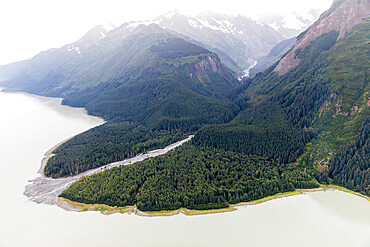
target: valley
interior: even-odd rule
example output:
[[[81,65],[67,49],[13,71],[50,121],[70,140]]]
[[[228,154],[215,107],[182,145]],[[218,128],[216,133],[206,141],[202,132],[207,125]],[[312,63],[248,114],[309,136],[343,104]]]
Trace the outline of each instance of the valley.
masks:
[[[48,184],[46,191],[40,193],[40,201],[49,201],[44,196],[50,194],[54,204],[57,196],[80,203],[125,207],[133,206],[143,211],[177,210],[181,208],[200,210],[227,208],[232,204],[257,200],[280,193],[291,192],[297,189],[316,189],[322,184],[343,186],[369,197],[370,193],[369,152],[369,62],[368,51],[370,6],[366,0],[337,0],[314,24],[294,39],[283,41],[282,35],[269,26],[256,23],[247,18],[205,15],[192,19],[175,12],[147,23],[129,22],[111,30],[95,27],[79,40],[62,48],[45,51],[28,60],[0,67],[1,83],[9,93],[19,91],[51,97],[63,97],[62,104],[75,107],[84,107],[89,114],[104,118],[106,123],[76,136],[54,150],[44,169],[45,178],[33,181],[35,187]],[[182,140],[188,135],[194,136],[191,141],[165,155],[144,160],[140,153],[150,153]],[[103,169],[109,163],[127,159],[141,160],[139,163],[107,170]],[[254,78],[247,77],[237,80],[239,74],[258,58]],[[254,35],[244,36],[247,26],[251,30],[257,30]],[[37,190],[26,192],[38,200]],[[247,41],[252,37],[266,42]]]

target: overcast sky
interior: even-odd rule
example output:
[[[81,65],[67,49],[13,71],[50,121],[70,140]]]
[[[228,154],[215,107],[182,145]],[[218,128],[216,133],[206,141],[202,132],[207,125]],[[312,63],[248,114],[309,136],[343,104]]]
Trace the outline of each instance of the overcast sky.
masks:
[[[219,0],[144,0],[106,0],[102,1],[90,0],[5,0],[0,1],[0,65],[29,58],[43,50],[62,46],[78,39],[95,25],[112,23],[119,25],[126,21],[137,20],[149,20],[173,9],[178,9],[181,13],[193,15],[209,10],[213,12],[229,14],[241,14],[253,18],[266,14],[273,13],[284,14],[290,12],[305,13],[312,8],[324,11],[330,7],[332,0],[230,0],[223,1]]]

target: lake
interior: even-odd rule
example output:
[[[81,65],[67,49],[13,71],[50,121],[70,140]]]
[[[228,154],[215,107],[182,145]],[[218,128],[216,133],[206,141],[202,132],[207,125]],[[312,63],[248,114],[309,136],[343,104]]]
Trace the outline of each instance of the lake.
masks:
[[[37,172],[45,152],[58,143],[67,138],[103,123],[101,119],[86,115],[83,110],[60,105],[61,100],[18,93],[0,93],[0,239],[0,247],[25,246],[29,247],[52,246],[149,246],[153,247],[180,246],[298,246],[343,246],[370,247],[370,202],[363,198],[339,191],[326,191],[307,193],[301,195],[273,200],[259,205],[238,207],[237,211],[219,214],[192,216],[179,215],[168,217],[146,217],[124,214],[103,215],[98,212],[68,212],[54,205],[38,204],[30,201],[23,193],[26,185],[33,179],[40,176]]]

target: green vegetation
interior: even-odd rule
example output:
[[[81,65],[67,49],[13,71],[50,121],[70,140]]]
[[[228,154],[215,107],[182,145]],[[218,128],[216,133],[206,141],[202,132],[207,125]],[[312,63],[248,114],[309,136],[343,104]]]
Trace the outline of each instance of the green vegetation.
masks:
[[[144,153],[150,150],[162,148],[170,144],[185,138],[185,135],[180,132],[160,131],[152,131],[142,126],[138,126],[131,123],[121,122],[117,123],[113,122],[96,127],[77,136],[59,146],[53,153],[57,155],[50,158],[44,170],[45,176],[58,177],[69,176],[78,174],[90,169],[102,166],[109,163],[119,161],[126,158],[130,158],[140,153]]]
[[[318,37],[296,55],[305,59],[303,63],[294,70],[283,76],[279,76],[271,69],[249,82],[245,90],[240,92],[235,101],[244,102],[245,109],[230,123],[219,126],[203,127],[195,137],[194,141],[197,145],[214,147],[226,150],[239,152],[266,157],[280,163],[291,163],[296,161],[298,157],[302,155],[305,149],[305,145],[317,135],[316,131],[309,128],[329,91],[321,79],[325,64],[319,56],[334,45],[338,36],[338,32],[331,32]]]
[[[56,155],[49,160],[44,172],[46,176],[56,177],[69,176],[116,161],[150,150],[162,147],[180,138],[183,134],[195,131],[204,125],[229,122],[239,113],[239,107],[223,95],[237,85],[237,81],[231,73],[222,65],[219,58],[214,54],[205,49],[175,37],[166,31],[154,26],[144,27],[126,38],[123,44],[116,44],[112,46],[114,56],[108,56],[95,65],[95,61],[103,53],[98,46],[96,56],[79,65],[75,70],[78,71],[89,62],[89,71],[97,71],[104,70],[105,81],[100,81],[92,85],[86,85],[83,80],[70,86],[64,86],[71,82],[70,78],[57,87],[65,97],[62,103],[77,107],[85,107],[90,114],[103,117],[108,123],[77,136],[63,145],[55,151]],[[44,87],[55,87],[56,85],[45,84]],[[75,75],[71,71],[71,79]],[[88,75],[96,79],[96,75]]]
[[[315,169],[326,170],[332,156],[342,147],[353,141],[366,117],[370,115],[370,110],[368,103],[370,94],[369,75],[370,61],[368,56],[369,52],[368,40],[370,39],[370,33],[367,31],[370,24],[370,18],[355,26],[350,32],[325,54],[327,65],[320,79],[327,82],[326,85],[328,92],[324,102],[315,116],[315,120],[312,125],[312,128],[320,132],[318,136],[307,149],[302,159],[302,165],[306,167],[314,167]],[[320,182],[328,183],[327,178]]]
[[[163,123],[159,116],[164,116],[163,111],[154,118],[142,117],[151,120],[149,126],[170,129],[194,130],[201,127],[195,135],[192,144],[187,144],[165,156],[148,160],[136,165],[116,168],[79,180],[60,196],[77,202],[106,204],[112,206],[124,206],[136,204],[139,209],[145,211],[172,210],[181,208],[200,209],[226,208],[230,204],[258,199],[278,193],[292,191],[297,188],[315,188],[319,185],[309,174],[324,183],[334,183],[368,194],[368,135],[360,134],[355,144],[346,147],[333,158],[329,168],[321,160],[323,156],[330,160],[329,152],[336,153],[340,147],[354,139],[360,125],[368,114],[368,60],[362,52],[367,49],[366,22],[355,27],[344,39],[337,43],[338,32],[329,32],[319,37],[304,48],[296,52],[296,56],[302,60],[299,66],[283,76],[278,76],[271,68],[228,94],[229,99],[205,90],[190,81],[187,87],[198,92],[207,92],[210,97],[221,97],[226,103],[232,100],[235,107],[230,115],[223,115],[222,120],[210,120],[215,113],[211,109],[205,120],[188,124],[182,124],[171,122]],[[172,102],[168,109],[170,115],[185,121],[181,105],[188,100],[180,98],[181,100]],[[195,103],[189,108],[199,110],[198,114],[207,114],[206,108],[202,108],[202,104]],[[177,60],[178,66],[185,70],[189,64]],[[192,54],[182,61],[197,59],[201,56]],[[236,118],[231,117],[238,112],[241,109]],[[216,114],[219,119],[221,114]]]
[[[213,147],[236,152],[264,157],[271,159],[281,164],[293,163],[303,152],[306,143],[312,139],[313,134],[309,132],[295,128],[286,118],[283,111],[280,106],[274,104],[270,102],[249,108],[241,113],[238,117],[228,124],[205,127],[200,130],[194,137],[194,143],[201,146]]]
[[[338,165],[338,169],[345,172],[336,175],[328,171],[329,161],[337,159],[331,157],[343,146],[353,141],[361,125],[370,113],[368,104],[370,92],[369,83],[369,51],[368,41],[370,37],[368,30],[370,18],[355,27],[344,38],[337,42],[338,33],[334,31],[325,34],[312,41],[308,46],[296,52],[296,56],[301,59],[301,65],[284,75],[278,76],[273,71],[273,67],[249,81],[240,89],[234,91],[231,97],[241,106],[245,108],[234,120],[226,125],[203,127],[193,140],[197,145],[214,147],[266,157],[280,163],[292,162],[296,161],[301,169],[307,169],[318,181],[328,184],[332,182],[363,193],[368,193],[366,179],[369,175],[369,171],[362,166],[368,163],[368,157],[363,150],[357,153],[355,160],[362,167],[346,165]],[[329,168],[338,172],[334,167],[337,163],[333,161]],[[345,162],[343,154],[339,153]]]
[[[292,191],[297,188],[315,188],[320,186],[316,180],[292,166],[278,164],[265,159],[212,148],[200,148],[189,143],[163,156],[152,158],[137,164],[115,168],[81,179],[60,195],[65,198],[73,201],[91,204],[95,203],[116,206],[137,205],[138,209],[146,211],[172,210],[184,207],[191,209],[203,209],[224,208],[231,204],[258,199],[281,192]]]
[[[296,41],[296,40],[295,36],[293,38],[285,40],[282,41],[275,46],[266,56],[259,58],[258,58],[256,66],[255,66],[249,70],[250,77],[254,77],[257,73],[261,73],[280,60],[280,58],[284,56],[294,45]]]
[[[226,208],[231,204],[256,200],[282,192],[319,187],[318,181],[326,184],[334,183],[369,195],[369,95],[369,63],[370,17],[354,28],[338,41],[339,32],[333,31],[323,34],[295,53],[301,64],[280,77],[272,67],[252,79],[247,79],[239,87],[232,73],[222,65],[218,56],[203,48],[180,39],[154,25],[136,30],[123,41],[116,44],[114,39],[103,39],[110,45],[111,51],[97,45],[93,46],[89,57],[77,58],[79,67],[66,79],[65,74],[51,73],[39,80],[46,83],[32,89],[40,93],[65,96],[63,104],[85,107],[90,114],[105,117],[107,123],[77,136],[59,147],[48,163],[44,171],[47,176],[56,177],[73,175],[153,149],[159,148],[184,138],[185,133],[195,133],[193,141],[163,156],[150,159],[134,165],[118,167],[79,180],[62,193],[61,197],[78,202],[122,207],[136,205],[138,209],[146,211],[173,210],[183,208],[198,210]],[[283,43],[273,54],[280,55],[286,47]],[[333,11],[344,1],[337,1],[333,7]],[[108,207],[100,206],[100,210],[106,211]],[[34,78],[30,78],[30,87],[34,82]]]
[[[344,147],[338,152],[335,155],[331,160],[329,167],[329,176],[333,179],[333,183],[364,194],[370,197],[370,118],[367,118],[363,124],[357,136],[356,137],[355,142]]]
[[[221,63],[219,58],[205,49],[163,32],[158,34],[149,29],[144,31],[134,35],[127,41],[136,53],[130,55],[135,57],[130,62],[130,66],[124,66],[124,73],[108,81],[86,89],[77,91],[67,95],[63,101],[63,104],[79,107],[85,107],[90,114],[97,115],[111,121],[128,121],[141,124],[151,129],[193,131],[205,124],[211,124],[228,122],[236,115],[239,109],[236,105],[222,95],[237,85],[236,79]],[[202,61],[203,66],[196,66]],[[141,43],[134,39],[140,39]],[[130,54],[122,54],[123,57]]]
[[[73,96],[66,98],[63,103],[69,105],[78,106],[84,102],[88,102],[86,108],[90,114],[101,116],[111,121],[129,121],[142,124],[151,129],[162,129],[195,130],[204,124],[221,123],[229,121],[237,114],[238,108],[235,104],[220,97],[206,96],[196,93],[173,78],[164,78],[160,79],[149,79],[126,87],[118,86],[112,86],[112,88],[99,87],[89,90],[85,93],[77,94]]]

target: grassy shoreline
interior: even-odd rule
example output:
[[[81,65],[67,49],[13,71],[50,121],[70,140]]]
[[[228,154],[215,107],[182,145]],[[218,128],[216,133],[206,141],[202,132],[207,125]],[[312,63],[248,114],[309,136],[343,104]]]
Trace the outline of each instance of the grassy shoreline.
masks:
[[[294,191],[290,192],[279,193],[271,196],[266,197],[256,200],[247,202],[243,202],[236,204],[231,204],[229,207],[220,209],[198,210],[194,210],[190,209],[182,208],[175,210],[151,211],[140,211],[136,206],[116,207],[100,204],[87,204],[75,202],[64,198],[59,198],[58,205],[63,208],[67,210],[82,212],[91,211],[98,211],[103,214],[108,215],[118,213],[125,214],[123,213],[134,214],[140,216],[154,217],[161,216],[172,216],[177,215],[181,213],[187,216],[211,214],[231,212],[237,210],[237,207],[255,205],[276,199],[299,195],[305,192],[313,192],[329,190],[336,190],[341,191],[365,198],[366,200],[370,201],[370,197],[350,190],[339,186],[333,185],[322,185],[318,188],[312,189],[298,189]]]

